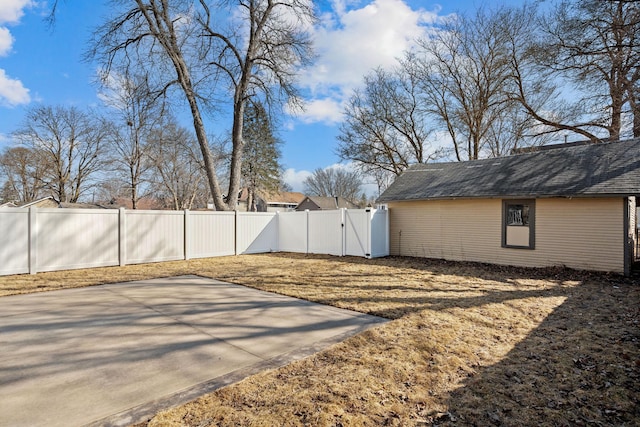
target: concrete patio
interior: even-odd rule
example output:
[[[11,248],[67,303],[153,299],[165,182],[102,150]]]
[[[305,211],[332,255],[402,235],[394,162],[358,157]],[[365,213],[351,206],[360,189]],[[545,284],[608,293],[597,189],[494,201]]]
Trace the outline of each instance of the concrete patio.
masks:
[[[0,298],[0,425],[33,426],[126,425],[144,420],[161,409],[176,405],[265,369],[277,367],[311,354],[384,321],[384,319],[196,276],[183,276]]]

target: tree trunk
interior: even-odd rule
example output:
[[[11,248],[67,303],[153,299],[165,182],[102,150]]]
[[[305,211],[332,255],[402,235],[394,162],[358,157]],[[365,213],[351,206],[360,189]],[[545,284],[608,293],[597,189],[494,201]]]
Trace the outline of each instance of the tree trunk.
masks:
[[[229,189],[226,201],[229,209],[233,210],[237,204],[240,187],[242,163],[242,156],[244,148],[244,143],[242,134],[244,110],[244,102],[238,101],[242,105],[234,107],[234,113],[232,133],[232,146],[233,144],[230,171],[230,176]]]

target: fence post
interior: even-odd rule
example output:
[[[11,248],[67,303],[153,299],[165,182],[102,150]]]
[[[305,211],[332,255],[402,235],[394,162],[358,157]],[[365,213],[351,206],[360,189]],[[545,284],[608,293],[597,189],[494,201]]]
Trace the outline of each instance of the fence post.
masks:
[[[372,221],[373,217],[372,213],[372,209],[369,207],[365,209],[366,215],[366,234],[367,232],[366,239],[365,258],[371,259],[372,255]]]
[[[280,252],[279,241],[280,243],[280,212],[276,211],[275,215],[276,225],[276,245],[274,252]]]
[[[29,244],[29,274],[37,274],[37,236],[38,232],[37,227],[37,208],[34,206],[30,206],[28,213],[28,222]]]
[[[234,255],[238,255],[238,209],[234,210]]]
[[[119,266],[126,266],[126,213],[124,207],[119,207],[119,220],[118,224],[119,230]]]
[[[185,261],[190,259],[190,249],[189,251],[190,239],[191,228],[190,219],[190,214],[189,209],[184,209],[184,222],[183,239],[184,247],[183,245],[184,257]]]
[[[341,213],[341,238],[342,242],[341,247],[341,256],[345,256],[346,254],[346,225],[345,227],[346,221],[346,208],[342,208],[340,209]]]
[[[386,256],[390,255],[390,211],[387,207],[387,209],[385,209],[385,236],[386,240],[385,244],[386,250]]]
[[[310,212],[307,208],[305,211],[306,215],[306,223],[305,227],[306,231],[306,245],[305,254],[308,255],[309,253],[309,227],[310,229],[309,222]]]

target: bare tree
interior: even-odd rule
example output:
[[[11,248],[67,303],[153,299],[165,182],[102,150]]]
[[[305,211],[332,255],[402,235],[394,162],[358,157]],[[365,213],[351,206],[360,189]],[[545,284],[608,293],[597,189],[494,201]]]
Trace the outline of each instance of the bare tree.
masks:
[[[306,0],[275,1],[271,0],[242,0],[213,3],[202,0],[135,0],[135,6],[125,10],[98,29],[91,56],[100,58],[108,71],[117,63],[134,63],[153,71],[153,75],[159,78],[158,85],[163,92],[177,84],[188,103],[214,203],[218,210],[235,208],[240,184],[242,155],[244,142],[242,137],[244,109],[247,100],[258,93],[263,93],[268,101],[274,101],[280,96],[285,99],[295,99],[294,77],[296,68],[310,57],[310,43],[305,31],[313,17],[313,3]],[[219,184],[203,120],[203,108],[210,107],[219,80],[224,80],[231,89],[233,104],[232,142],[229,187],[225,201]],[[113,5],[120,9],[121,2],[112,0]]]
[[[457,160],[478,159],[481,155],[481,151],[487,143],[487,136],[494,123],[500,118],[503,112],[511,107],[509,98],[505,96],[504,89],[509,77],[509,58],[504,48],[506,40],[501,27],[497,22],[501,15],[480,9],[472,17],[462,16],[446,23],[443,28],[430,34],[419,42],[421,50],[416,61],[425,98],[425,106],[446,128],[454,146],[455,153]]]
[[[633,117],[633,137],[640,137],[640,67],[637,68],[628,86],[628,97]]]
[[[22,203],[30,202],[44,195],[43,182],[45,173],[47,169],[47,165],[41,161],[41,157],[31,148],[19,146],[5,149],[0,156],[0,176],[4,176],[3,199],[6,201],[14,201]]]
[[[205,204],[208,194],[206,186],[206,176],[202,163],[199,159],[197,143],[188,130],[178,125],[174,119],[170,120],[150,133],[148,155],[153,171],[151,182],[154,187],[156,196],[165,200],[165,207],[176,210],[191,209],[195,206]]]
[[[104,120],[92,113],[82,111],[75,107],[49,106],[37,106],[27,111],[23,126],[14,133],[15,138],[38,155],[38,163],[45,167],[42,179],[42,188],[49,190],[57,200],[63,202],[75,202],[95,184],[97,174],[103,167],[106,151],[107,126]]]
[[[344,120],[340,127],[338,138],[340,143],[336,152],[342,160],[354,161],[366,173],[371,173],[377,170],[383,170],[396,176],[401,174],[410,164],[427,162],[440,156],[442,151],[431,146],[429,139],[431,133],[430,120],[421,106],[418,76],[409,68],[412,61],[408,60],[393,71],[388,71],[378,68],[364,78],[364,88],[354,92],[343,112]]]
[[[603,1],[599,0],[562,0],[549,16],[543,15],[538,26],[542,32],[542,36],[532,51],[541,69],[547,70],[546,75],[560,77],[572,83],[575,91],[580,94],[576,103],[582,106],[583,128],[606,130],[609,139],[620,139],[626,104],[637,110],[640,57],[640,3],[626,0]],[[638,131],[634,131],[635,136],[639,136]]]
[[[147,77],[131,75],[114,73],[104,79],[106,91],[101,93],[101,97],[106,105],[113,109],[113,123],[111,136],[109,140],[113,148],[113,157],[114,171],[123,188],[127,193],[133,209],[136,209],[139,199],[145,196],[144,186],[150,163],[146,158],[146,139],[153,128],[161,123],[164,114],[163,104],[153,97],[150,93]]]
[[[356,171],[349,171],[342,168],[333,167],[332,168],[318,169],[314,170],[313,174],[305,179],[303,183],[305,192],[310,195],[329,197],[342,197],[352,202],[358,200],[361,194],[361,190],[362,182],[360,174]]]

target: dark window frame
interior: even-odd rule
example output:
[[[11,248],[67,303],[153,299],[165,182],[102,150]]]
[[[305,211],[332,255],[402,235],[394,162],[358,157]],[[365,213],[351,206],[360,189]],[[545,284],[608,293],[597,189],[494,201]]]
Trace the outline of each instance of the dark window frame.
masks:
[[[502,201],[502,248],[525,249],[531,250],[535,249],[535,228],[536,206],[535,199],[510,199]],[[515,245],[507,245],[507,228],[510,217],[510,207],[514,207],[516,206],[526,206],[528,209],[528,215],[522,215],[523,223],[528,221],[528,224],[516,225],[510,225],[513,226],[529,227],[529,243],[527,246]]]

